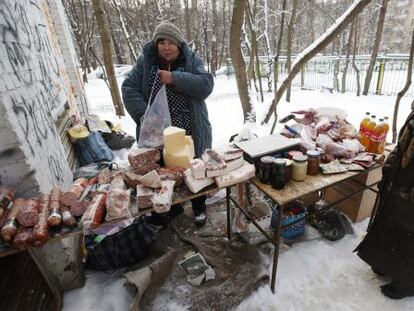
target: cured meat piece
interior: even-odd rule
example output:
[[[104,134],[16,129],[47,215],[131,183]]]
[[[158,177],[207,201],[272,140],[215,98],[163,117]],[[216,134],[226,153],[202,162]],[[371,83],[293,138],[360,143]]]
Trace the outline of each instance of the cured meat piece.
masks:
[[[7,219],[5,224],[2,228],[1,230],[1,234],[2,236],[5,241],[9,241],[13,239],[17,232],[17,217],[19,213],[20,208],[22,207],[25,201],[24,199],[15,199],[14,203],[12,208],[8,214]]]
[[[0,229],[4,226],[7,220],[8,215],[10,211],[10,209],[7,209],[0,218]]]
[[[33,231],[34,239],[34,245],[37,246],[41,246],[47,243],[49,236],[48,229],[48,225],[47,221],[49,212],[49,203],[50,195],[48,194],[43,194],[39,197],[38,202],[39,214],[39,218],[38,222],[34,228],[34,233]]]
[[[152,188],[158,188],[162,186],[160,177],[157,172],[158,171],[153,170],[152,171],[144,175],[139,179],[142,184],[147,187]]]
[[[115,219],[124,218],[130,218],[131,214],[129,209],[130,199],[130,191],[121,189],[111,189],[107,195],[106,202],[107,212],[106,217],[106,221],[110,221]]]
[[[204,188],[212,184],[214,184],[214,179],[212,178],[195,179],[191,171],[191,169],[189,169],[184,172],[184,177],[185,183],[190,191],[194,193],[198,192]]]
[[[4,186],[0,186],[0,217],[2,216],[4,212],[8,209],[10,203],[13,202],[15,195],[15,193],[16,189],[11,187]]]
[[[206,177],[206,166],[205,162],[200,159],[194,159],[190,162],[191,166],[191,171],[195,179],[202,179]]]
[[[76,224],[76,220],[75,219],[72,215],[68,206],[62,205],[61,204],[62,216],[62,221],[64,225],[72,227],[73,226]]]
[[[110,185],[110,189],[118,189],[125,190],[126,188],[126,186],[123,178],[122,175],[119,175],[117,176],[116,177],[115,176]]]
[[[96,228],[100,224],[104,218],[106,207],[106,194],[100,193],[94,196],[94,197],[88,206],[87,209],[82,217],[81,222],[80,221],[81,226],[85,231]]]
[[[154,195],[152,199],[153,207],[155,212],[158,213],[164,213],[169,211],[171,207],[173,197],[174,181],[162,181],[162,187],[154,191]]]
[[[47,221],[49,226],[56,226],[60,225],[62,220],[61,213],[61,204],[60,199],[61,193],[60,188],[56,187],[52,189],[50,196],[49,208],[50,214]]]
[[[85,199],[81,201],[78,201],[75,203],[70,207],[70,211],[71,215],[76,216],[74,217],[79,217],[83,215],[91,201],[92,200]]]
[[[243,166],[238,169],[233,171],[226,175],[217,177],[216,176],[215,180],[218,186],[221,188],[236,184],[247,180],[255,176],[255,169],[254,165],[245,162]]]
[[[184,179],[183,172],[184,174],[185,169],[178,167],[174,168],[159,168],[157,171],[161,179],[161,181],[167,180],[171,180],[175,181],[174,187],[181,187],[183,183]]]
[[[120,169],[110,170],[107,168],[101,171],[101,172],[98,176],[98,183],[101,184],[107,184],[112,183],[113,180],[119,176],[122,176],[125,171],[124,169]]]
[[[209,171],[218,171],[222,170],[226,168],[226,164],[223,158],[219,153],[214,150],[208,148],[202,156],[202,160],[206,163],[207,168],[206,169],[207,173],[207,177]]]
[[[139,178],[142,176],[130,171],[124,173],[124,180],[127,185],[132,188],[134,188],[141,183],[139,180]]]
[[[233,147],[234,146],[227,146],[221,150],[222,157],[223,157],[225,161],[227,161],[239,158],[243,156],[243,152],[241,149]]]
[[[149,188],[146,187],[142,185],[138,185],[136,189],[137,197],[137,205],[139,210],[147,209],[152,207],[152,199],[154,195],[154,193],[153,189]]]
[[[128,154],[128,160],[130,164],[135,170],[139,169],[143,166],[147,166],[149,164],[154,164],[154,163],[159,161],[160,159],[160,153],[158,149],[148,148],[141,148],[136,150],[132,151]]]
[[[61,203],[67,206],[71,206],[73,204],[78,200],[85,188],[88,184],[88,180],[84,178],[79,178],[73,183],[69,190],[61,195]]]
[[[150,163],[152,164],[147,164],[135,169],[134,170],[135,173],[140,175],[144,175],[153,170],[156,170],[161,167],[159,165],[155,163]]]
[[[34,199],[27,199],[29,200],[24,200],[24,204],[21,206],[17,219],[20,225],[24,227],[29,227],[33,226],[37,224],[39,219],[39,212],[38,201]]]
[[[34,245],[34,239],[33,228],[19,228],[19,229],[16,235],[13,240],[12,246],[17,249],[22,250],[26,249]]]

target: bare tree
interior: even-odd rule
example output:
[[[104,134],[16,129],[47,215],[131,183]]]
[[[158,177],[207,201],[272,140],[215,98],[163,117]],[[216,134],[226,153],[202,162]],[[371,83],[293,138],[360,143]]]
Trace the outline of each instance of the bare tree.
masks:
[[[265,41],[265,49],[267,57],[266,75],[267,79],[268,92],[272,92],[272,62],[271,49],[269,37],[269,19],[268,0],[264,0],[264,23],[265,21],[264,33],[263,33]]]
[[[251,105],[247,85],[246,68],[243,57],[241,49],[241,31],[246,4],[246,0],[234,0],[233,5],[233,11],[230,30],[230,53],[235,72],[238,90],[243,112],[243,117],[246,122],[250,117],[251,109]]]
[[[348,38],[346,46],[346,53],[345,64],[342,75],[341,88],[341,93],[345,93],[346,91],[346,81],[348,68],[350,61],[350,57],[352,41],[352,37],[354,32],[354,28],[353,30],[355,23],[353,22],[352,21],[351,26],[349,32]]]
[[[356,74],[357,95],[358,96],[360,96],[360,88],[361,90],[360,81],[360,71],[356,64],[356,55],[358,48],[357,43],[359,38],[358,34],[359,34],[358,30],[359,26],[358,20],[360,19],[358,18],[352,23],[354,24],[353,28],[354,32],[353,37],[354,37],[353,46],[352,65],[353,68]]]
[[[294,25],[298,2],[297,0],[293,0],[292,4],[292,8],[288,24],[287,35],[287,58],[286,62],[287,70],[290,71],[291,69],[292,48],[293,39]],[[290,103],[291,88],[290,84],[287,89],[286,96],[286,101]]]
[[[124,107],[120,95],[118,86],[115,75],[112,60],[111,50],[112,50],[111,44],[111,40],[107,25],[103,8],[100,0],[92,0],[92,2],[99,31],[100,31],[101,41],[103,53],[104,62],[106,71],[106,76],[109,82],[111,95],[117,116],[125,116]]]
[[[392,138],[392,142],[395,143],[396,142],[397,134],[397,121],[399,106],[400,102],[402,98],[408,90],[412,82],[411,76],[412,76],[413,57],[414,55],[414,29],[413,27],[411,42],[409,58],[407,73],[407,77],[406,82],[403,88],[397,95],[396,103],[395,104],[393,117],[392,134],[393,132]]]
[[[343,15],[337,19],[336,23],[312,44],[301,53],[297,57],[292,69],[287,76],[278,90],[275,98],[264,120],[267,124],[272,114],[276,111],[276,108],[284,92],[294,78],[300,71],[303,66],[319,52],[335,39],[337,35],[341,33],[358,15],[366,6],[371,0],[358,0],[353,3]],[[277,123],[277,118],[275,118],[274,123]]]
[[[387,6],[389,0],[383,0],[379,15],[376,34],[373,46],[372,48],[370,62],[367,71],[365,79],[363,91],[363,95],[367,95],[368,93],[372,77],[374,68],[376,61],[379,49],[379,47],[383,30]]]

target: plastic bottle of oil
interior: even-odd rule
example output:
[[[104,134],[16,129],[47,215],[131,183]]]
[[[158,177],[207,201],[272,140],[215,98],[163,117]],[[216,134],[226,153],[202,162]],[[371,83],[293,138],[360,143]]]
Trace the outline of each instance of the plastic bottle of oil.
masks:
[[[384,119],[380,118],[377,123],[374,130],[372,132],[370,137],[370,141],[369,152],[376,153],[380,153],[379,151],[381,142],[381,138],[383,130],[384,124]]]
[[[367,151],[371,152],[370,142],[372,134],[374,133],[376,126],[376,115],[371,115],[371,118],[368,124],[367,125],[365,134],[364,139],[364,145]]]
[[[366,134],[366,129],[368,124],[370,120],[370,112],[366,112],[366,114],[364,118],[362,120],[360,124],[359,132],[360,136],[360,141],[362,145],[364,145],[365,148],[367,146],[364,143],[364,138]]]
[[[384,122],[383,122],[381,130],[380,143],[378,148],[378,152],[382,154],[384,152],[386,140],[387,135],[389,130],[388,118],[386,115],[384,118]]]

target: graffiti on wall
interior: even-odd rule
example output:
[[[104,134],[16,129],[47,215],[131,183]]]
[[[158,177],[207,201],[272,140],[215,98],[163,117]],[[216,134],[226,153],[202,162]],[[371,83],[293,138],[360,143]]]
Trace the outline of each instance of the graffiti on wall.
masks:
[[[65,185],[71,175],[55,124],[56,119],[63,110],[65,105],[72,105],[73,95],[67,93],[69,89],[62,56],[47,5],[45,0],[2,0],[0,4],[0,35],[1,39],[0,48],[0,82],[2,89],[2,103],[7,113],[7,117],[18,136],[21,143],[21,147],[31,165],[36,171],[37,178],[42,187],[46,188],[53,185]]]

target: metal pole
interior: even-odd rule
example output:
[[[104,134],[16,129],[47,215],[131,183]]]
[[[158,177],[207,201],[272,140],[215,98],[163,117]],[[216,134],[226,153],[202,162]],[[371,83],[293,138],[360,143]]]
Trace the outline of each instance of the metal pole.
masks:
[[[277,226],[274,231],[273,240],[274,249],[273,264],[272,270],[271,289],[272,293],[275,293],[275,285],[277,269],[279,252],[280,241],[280,237],[282,228],[283,214],[284,210],[284,206],[283,205],[279,207],[278,220]]]
[[[231,226],[230,203],[230,199],[231,189],[230,187],[226,187],[226,200],[227,218],[227,237],[230,242],[231,239]]]

